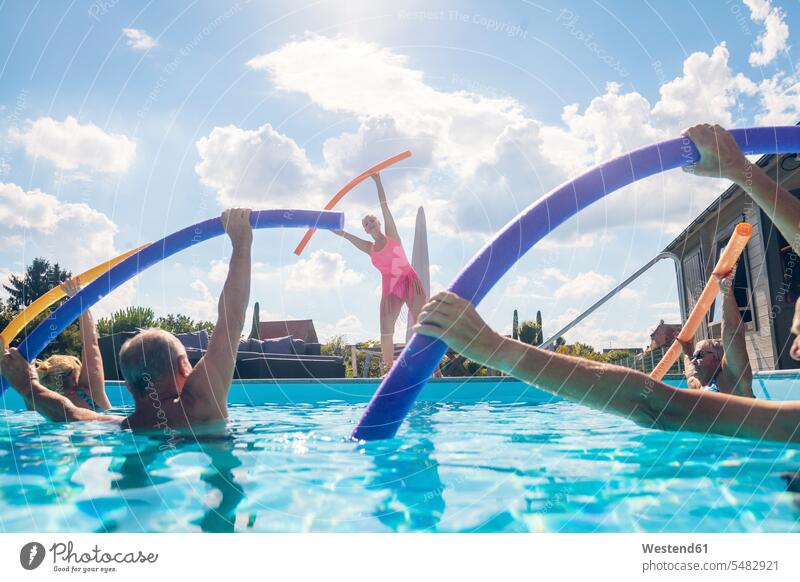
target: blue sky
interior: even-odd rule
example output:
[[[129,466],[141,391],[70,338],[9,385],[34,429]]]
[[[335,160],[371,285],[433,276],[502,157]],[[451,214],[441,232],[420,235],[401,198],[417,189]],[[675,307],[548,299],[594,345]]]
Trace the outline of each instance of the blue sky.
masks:
[[[384,182],[409,254],[417,206],[427,210],[434,290],[445,287],[481,245],[509,219],[556,185],[615,155],[675,135],[692,123],[711,121],[730,127],[796,123],[800,117],[799,69],[791,38],[799,23],[797,1],[641,2],[168,2],[0,2],[0,277],[19,270],[35,256],[47,256],[78,272],[113,255],[219,213],[226,206],[319,208],[334,191],[368,166],[406,148],[415,155],[384,174]],[[672,172],[643,181],[606,198],[559,229],[528,253],[483,302],[480,310],[490,323],[508,332],[515,307],[525,319],[542,309],[547,335],[659,251],[726,187],[726,183]],[[312,317],[323,337],[342,332],[352,339],[378,338],[378,276],[366,257],[329,233],[319,233],[299,260],[291,252],[302,233],[264,230],[255,235],[253,299],[261,302],[262,318]],[[228,242],[220,238],[175,256],[103,300],[96,310],[101,314],[132,304],[213,319],[229,253]],[[659,319],[677,320],[674,268],[665,262],[566,337],[598,346],[642,346]],[[373,185],[367,181],[341,203],[350,232],[359,233],[362,214],[378,211]]]

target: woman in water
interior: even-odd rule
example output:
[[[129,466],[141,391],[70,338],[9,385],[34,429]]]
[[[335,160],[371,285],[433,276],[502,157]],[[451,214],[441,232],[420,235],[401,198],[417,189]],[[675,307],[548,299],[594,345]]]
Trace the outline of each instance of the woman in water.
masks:
[[[404,303],[408,308],[409,318],[412,325],[416,323],[419,313],[427,298],[421,280],[410,264],[402,246],[396,226],[388,205],[379,174],[372,175],[377,187],[378,196],[385,224],[385,234],[381,230],[381,222],[373,215],[367,215],[362,220],[363,229],[373,238],[372,242],[363,239],[343,231],[335,231],[336,234],[348,240],[357,248],[370,256],[372,263],[382,274],[382,294],[380,308],[381,347],[384,366],[386,371],[392,367],[394,356],[394,332],[396,323]]]
[[[105,389],[105,378],[95,325],[91,312],[87,310],[80,317],[80,329],[82,344],[82,360],[74,356],[54,355],[42,361],[35,361],[36,370],[39,380],[43,386],[66,397],[77,407],[99,411],[111,408]],[[75,295],[80,289],[80,279],[76,277],[59,284],[68,297]],[[32,409],[31,403],[26,404]]]

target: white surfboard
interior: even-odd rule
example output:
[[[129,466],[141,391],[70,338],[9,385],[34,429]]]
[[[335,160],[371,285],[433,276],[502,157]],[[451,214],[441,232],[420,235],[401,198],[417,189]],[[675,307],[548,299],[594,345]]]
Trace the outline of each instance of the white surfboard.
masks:
[[[430,297],[430,267],[427,236],[426,220],[424,210],[421,205],[417,212],[411,264],[421,279],[423,287],[425,291],[426,297]],[[406,343],[413,334],[409,320],[407,324]]]

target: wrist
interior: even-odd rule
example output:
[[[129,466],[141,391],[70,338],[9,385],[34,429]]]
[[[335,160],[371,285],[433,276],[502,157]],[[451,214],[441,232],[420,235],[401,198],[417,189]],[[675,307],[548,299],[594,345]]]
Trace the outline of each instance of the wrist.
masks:
[[[231,237],[232,246],[235,251],[240,252],[244,250],[249,250],[252,244],[253,237],[251,232],[248,236],[238,236],[235,238]]]
[[[757,165],[749,161],[747,158],[743,157],[741,161],[725,171],[722,177],[731,181],[743,188],[747,190],[752,184],[754,172],[761,169]]]
[[[504,337],[499,334],[487,326],[485,330],[480,333],[474,345],[474,354],[469,358],[485,365],[490,365],[497,359],[502,350]]]

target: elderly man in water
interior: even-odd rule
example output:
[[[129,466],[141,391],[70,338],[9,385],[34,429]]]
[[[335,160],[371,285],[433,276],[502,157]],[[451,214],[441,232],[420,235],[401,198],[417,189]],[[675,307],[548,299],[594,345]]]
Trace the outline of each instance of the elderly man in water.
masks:
[[[688,387],[692,389],[708,390],[754,398],[752,387],[752,372],[744,335],[744,325],[733,291],[735,270],[726,277],[718,277],[722,306],[722,314],[721,339],[710,339],[702,340],[693,346],[693,341],[680,342],[686,359],[686,375]]]
[[[160,329],[145,330],[124,344],[119,355],[120,366],[127,388],[133,395],[135,411],[128,417],[103,414],[77,406],[67,398],[42,386],[33,367],[14,349],[5,352],[0,361],[0,372],[33,409],[52,421],[106,421],[134,431],[162,431],[172,433],[183,429],[216,431],[225,425],[227,417],[227,398],[234,371],[238,342],[244,325],[250,290],[252,232],[248,209],[230,209],[222,213],[222,221],[233,247],[228,274],[218,303],[218,319],[206,353],[194,368],[190,365],[185,349],[175,336]]]
[[[432,297],[422,310],[415,331],[444,341],[452,348],[471,360],[508,374],[551,393],[589,407],[629,418],[644,426],[665,430],[682,430],[744,438],[785,442],[800,442],[800,401],[765,401],[742,395],[744,385],[737,381],[750,375],[745,357],[739,357],[735,364],[733,343],[723,341],[723,350],[714,354],[706,367],[706,354],[692,353],[697,387],[709,386],[716,374],[718,388],[721,381],[731,393],[675,388],[634,370],[546,351],[503,336],[487,326],[468,301],[450,292],[442,292]],[[795,245],[800,239],[800,202],[745,158],[730,134],[720,127],[704,124],[688,129],[686,135],[696,144],[701,156],[700,161],[686,169],[698,175],[727,178],[741,186],[770,217],[784,236]],[[800,337],[793,348],[792,356],[800,360]],[[728,311],[733,309],[735,302],[726,296]],[[701,342],[697,349],[705,351],[707,344]],[[795,328],[800,333],[800,314]]]

